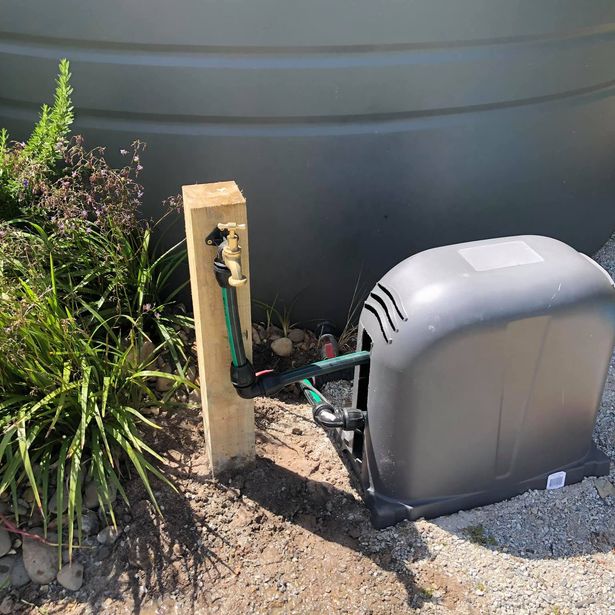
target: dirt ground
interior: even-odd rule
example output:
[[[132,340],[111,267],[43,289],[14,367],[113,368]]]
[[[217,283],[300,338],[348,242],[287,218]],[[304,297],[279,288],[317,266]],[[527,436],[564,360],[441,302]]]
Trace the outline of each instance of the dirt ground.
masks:
[[[257,459],[252,466],[220,483],[211,480],[204,448],[200,408],[193,407],[160,416],[155,447],[170,458],[167,470],[178,491],[157,483],[155,489],[164,515],[158,517],[137,479],[127,483],[132,509],[119,509],[121,535],[113,546],[100,546],[92,536],[78,554],[85,567],[85,583],[77,593],[65,591],[55,582],[47,586],[28,585],[9,594],[11,608],[1,612],[52,615],[138,614],[143,615],[190,614],[339,614],[366,615],[419,613],[584,614],[598,615],[615,613],[615,496],[600,494],[596,477],[556,491],[532,491],[511,500],[429,521],[405,522],[378,532],[372,528],[353,475],[324,431],[312,423],[310,407],[296,401],[256,399]],[[615,412],[608,394],[603,403],[601,421]],[[597,431],[598,441],[615,436],[611,428]],[[615,390],[615,361],[607,389]]]
[[[257,459],[253,466],[220,484],[212,481],[203,447],[203,432],[198,408],[161,418],[162,429],[156,447],[170,456],[168,471],[177,487],[177,493],[159,484],[156,489],[164,516],[159,518],[136,480],[127,485],[133,508],[120,514],[123,532],[110,553],[101,547],[81,551],[86,567],[84,587],[77,593],[67,592],[55,584],[40,589],[31,584],[15,599],[15,612],[55,614],[100,613],[138,613],[145,615],[176,613],[299,613],[303,614],[348,613],[356,614],[405,613],[420,607],[441,606],[459,612],[475,612],[463,606],[468,588],[435,568],[423,567],[418,578],[408,572],[411,561],[431,559],[428,550],[422,545],[413,523],[402,523],[392,532],[377,532],[371,528],[367,512],[354,485],[354,480],[324,432],[313,424],[308,405],[259,398],[257,402]],[[400,555],[395,549],[399,542],[411,547]]]

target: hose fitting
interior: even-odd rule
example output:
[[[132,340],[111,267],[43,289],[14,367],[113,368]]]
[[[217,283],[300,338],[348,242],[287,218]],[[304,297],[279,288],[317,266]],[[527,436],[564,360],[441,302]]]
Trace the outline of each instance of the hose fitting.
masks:
[[[353,408],[346,408],[340,411],[331,404],[325,401],[313,407],[313,419],[317,424],[326,429],[341,429],[347,431],[351,431],[357,429],[363,429],[365,420],[364,414],[361,410]]]

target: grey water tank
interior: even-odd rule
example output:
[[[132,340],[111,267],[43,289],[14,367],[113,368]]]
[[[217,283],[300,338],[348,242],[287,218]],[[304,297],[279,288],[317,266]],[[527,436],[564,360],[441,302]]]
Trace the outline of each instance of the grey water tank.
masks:
[[[555,236],[591,254],[615,227],[615,97],[615,3],[611,0],[455,0],[174,0],[107,0],[93,3],[70,0],[4,0],[0,4],[0,122],[20,138],[29,131],[41,101],[48,100],[58,58],[67,57],[72,61],[77,113],[76,130],[85,134],[91,144],[106,144],[112,154],[137,137],[148,143],[144,176],[148,215],[157,213],[160,201],[187,183],[235,179],[246,194],[250,208],[253,297],[263,300],[295,301],[294,318],[345,317],[357,280],[367,288],[406,255],[438,245],[507,234],[537,233]]]
[[[403,519],[434,516],[501,500],[529,489],[542,489],[577,482],[587,475],[608,474],[610,460],[592,443],[592,433],[615,340],[615,288],[609,275],[592,260],[557,240],[534,236],[523,236],[466,243],[428,250],[403,261],[384,276],[367,299],[360,319],[361,350],[371,350],[370,366],[359,367],[355,382],[354,405],[368,413],[365,434],[346,434],[347,444],[363,467],[363,477],[376,525],[383,526]]]

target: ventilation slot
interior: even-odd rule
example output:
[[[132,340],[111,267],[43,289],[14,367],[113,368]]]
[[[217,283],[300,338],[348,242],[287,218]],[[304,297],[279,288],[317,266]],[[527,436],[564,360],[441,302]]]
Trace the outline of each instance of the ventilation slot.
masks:
[[[383,321],[382,320],[379,311],[373,306],[365,302],[364,309],[365,309],[373,314],[376,318],[379,324],[381,332],[383,336],[386,343],[388,344],[392,343],[392,340],[388,338]]]
[[[399,316],[404,322],[408,320],[407,314],[405,314],[405,310],[402,311],[403,307],[404,306],[400,307],[401,303],[397,301],[390,290],[385,287],[380,283],[376,284],[387,296],[390,300],[396,311]]]
[[[394,332],[398,331],[389,312],[387,305],[382,297],[373,292],[369,296],[380,304],[384,310],[389,323]]]

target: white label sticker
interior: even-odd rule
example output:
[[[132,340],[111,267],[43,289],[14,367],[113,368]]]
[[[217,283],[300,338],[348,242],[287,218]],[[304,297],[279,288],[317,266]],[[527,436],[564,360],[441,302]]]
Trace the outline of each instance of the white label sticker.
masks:
[[[508,241],[510,242],[491,243],[468,248],[463,248],[458,251],[461,256],[478,272],[543,262],[544,260],[541,256],[524,241]]]
[[[556,489],[561,488],[565,485],[566,475],[566,471],[561,471],[548,475],[546,489],[550,490],[551,489]]]

